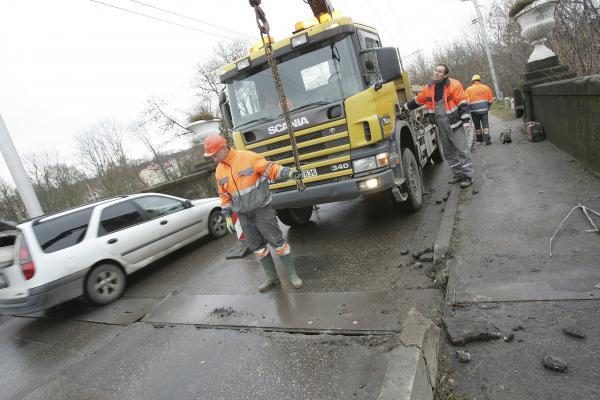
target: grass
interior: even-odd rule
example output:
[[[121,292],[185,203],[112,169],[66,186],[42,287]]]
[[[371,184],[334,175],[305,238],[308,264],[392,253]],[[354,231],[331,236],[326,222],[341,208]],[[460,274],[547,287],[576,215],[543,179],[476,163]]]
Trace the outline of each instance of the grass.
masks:
[[[493,114],[497,117],[503,120],[510,120],[515,119],[515,115],[514,110],[510,110],[510,106],[506,107],[505,103],[503,102],[496,102],[491,105],[490,112]]]

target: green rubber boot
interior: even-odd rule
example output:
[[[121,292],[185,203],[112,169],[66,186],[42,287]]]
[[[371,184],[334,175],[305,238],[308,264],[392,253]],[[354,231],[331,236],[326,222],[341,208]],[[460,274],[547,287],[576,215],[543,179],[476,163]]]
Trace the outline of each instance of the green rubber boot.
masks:
[[[259,260],[265,272],[267,278],[258,288],[260,293],[267,291],[277,284],[279,280],[277,273],[276,273],[274,261],[270,253],[264,257]]]
[[[279,257],[285,266],[288,272],[288,275],[290,282],[295,289],[303,288],[303,282],[301,278],[297,274],[294,267],[293,259],[291,254],[287,254]]]

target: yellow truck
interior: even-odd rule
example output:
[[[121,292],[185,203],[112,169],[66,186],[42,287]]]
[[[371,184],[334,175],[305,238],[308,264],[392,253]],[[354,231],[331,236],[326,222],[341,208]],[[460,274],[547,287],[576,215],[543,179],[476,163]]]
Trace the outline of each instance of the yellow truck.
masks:
[[[405,211],[416,211],[421,207],[423,194],[422,175],[423,167],[431,160],[438,163],[444,159],[436,127],[428,122],[419,111],[406,114],[400,108],[412,95],[408,74],[403,72],[398,51],[393,47],[382,47],[378,33],[374,28],[357,23],[333,10],[326,1],[309,1],[315,18],[297,23],[292,35],[271,44],[284,88],[304,178],[305,191],[298,191],[294,182],[271,183],[273,204],[282,223],[291,226],[302,225],[310,220],[314,205],[352,199],[377,192],[388,191],[393,202]],[[219,103],[226,126],[233,131],[234,148],[258,152],[269,160],[291,166],[294,160],[289,136],[264,48],[257,45],[249,51],[249,55],[223,67],[219,78],[226,88],[219,98]]]

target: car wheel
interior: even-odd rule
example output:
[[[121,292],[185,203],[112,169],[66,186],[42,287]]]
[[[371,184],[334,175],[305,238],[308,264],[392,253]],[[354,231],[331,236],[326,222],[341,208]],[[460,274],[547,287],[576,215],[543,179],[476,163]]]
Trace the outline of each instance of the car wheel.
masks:
[[[88,275],[85,282],[85,291],[86,295],[93,303],[101,305],[109,303],[119,298],[124,292],[126,284],[126,277],[124,271],[117,265],[105,263],[105,264],[96,265]]]
[[[400,189],[402,193],[407,194],[407,199],[400,203],[396,203],[396,205],[402,212],[414,212],[420,209],[423,201],[423,196],[421,170],[413,153],[409,148],[404,148],[402,151],[402,159],[403,169],[407,180],[402,185]]]
[[[209,233],[212,238],[219,238],[223,236],[227,233],[227,227],[225,218],[222,214],[220,210],[213,210],[210,214],[208,220],[208,225]]]
[[[277,215],[280,221],[284,224],[291,227],[299,226],[307,224],[310,220],[313,210],[313,206],[308,206],[306,207],[296,208],[282,209],[276,210]]]

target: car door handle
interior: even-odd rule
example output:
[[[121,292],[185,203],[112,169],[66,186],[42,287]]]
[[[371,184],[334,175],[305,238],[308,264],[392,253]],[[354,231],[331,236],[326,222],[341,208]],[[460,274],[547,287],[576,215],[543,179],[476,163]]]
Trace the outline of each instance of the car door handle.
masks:
[[[163,220],[161,221],[160,222],[161,225],[165,225],[169,222],[167,220]]]
[[[117,242],[119,240],[116,238],[112,238],[108,240],[107,243],[109,244],[113,244]]]

